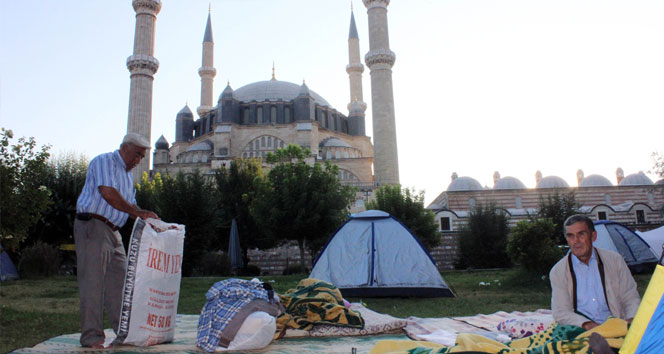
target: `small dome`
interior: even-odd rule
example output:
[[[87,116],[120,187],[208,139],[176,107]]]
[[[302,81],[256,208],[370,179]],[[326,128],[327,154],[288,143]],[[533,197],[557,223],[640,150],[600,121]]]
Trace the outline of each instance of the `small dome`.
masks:
[[[235,98],[243,102],[248,102],[255,101],[259,102],[270,101],[289,101],[295,99],[301,91],[302,87],[306,87],[305,83],[301,86],[290,82],[275,80],[268,80],[252,83],[244,86],[236,90],[233,94]],[[309,92],[314,101],[323,106],[331,107],[329,103],[318,94],[311,90]]]
[[[450,184],[447,189],[447,191],[462,191],[479,190],[483,189],[480,183],[472,177],[463,176],[454,179]]]
[[[592,174],[588,176],[584,178],[583,178],[579,184],[579,187],[593,187],[608,186],[612,186],[612,183],[605,177],[600,175],[594,174]]]
[[[344,147],[351,148],[351,146],[350,145],[335,137],[331,137],[322,141],[319,145],[321,147]]]
[[[188,105],[185,105],[177,114],[177,116],[189,116],[193,118],[193,114]]]
[[[508,176],[500,178],[495,182],[493,189],[526,189],[526,186],[518,179],[514,177]]]
[[[621,180],[619,184],[620,186],[633,185],[652,185],[654,184],[651,179],[644,174],[642,170],[640,172],[628,175]]]
[[[230,83],[228,83],[226,87],[222,93],[221,98],[233,98],[233,94],[234,92],[230,85]]]
[[[208,140],[206,140],[195,144],[191,146],[186,150],[187,152],[194,151],[208,151],[212,150],[212,148],[213,144]]]
[[[156,141],[155,145],[155,149],[159,150],[160,149],[168,150],[169,148],[169,144],[168,142],[162,134],[159,139]]]
[[[536,188],[568,188],[569,186],[566,181],[561,178],[562,177],[554,176],[548,176],[539,180],[537,184]]]

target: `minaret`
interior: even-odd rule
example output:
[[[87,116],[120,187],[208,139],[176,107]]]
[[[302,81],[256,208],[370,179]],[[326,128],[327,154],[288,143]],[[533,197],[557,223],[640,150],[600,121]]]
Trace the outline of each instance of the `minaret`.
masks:
[[[198,71],[201,78],[201,103],[197,110],[198,115],[201,116],[213,109],[213,79],[216,75],[216,70],[214,67],[214,60],[213,55],[214,45],[211,24],[211,15],[209,11],[203,42],[202,55],[202,65]]]
[[[365,56],[365,63],[370,68],[371,82],[374,159],[374,181],[380,185],[387,184],[399,184],[398,156],[392,82],[392,67],[395,61],[395,55],[389,48],[389,42],[387,16],[387,8],[390,0],[362,0],[366,7],[368,15],[369,37],[370,50]]]
[[[149,142],[151,137],[152,96],[154,75],[159,67],[159,61],[153,56],[154,52],[155,26],[156,16],[161,8],[161,0],[133,0],[132,4],[136,14],[136,22],[133,54],[127,60],[127,67],[131,74],[130,94],[127,131],[143,135]],[[150,163],[150,154],[146,153],[145,158],[133,170],[134,182],[139,182],[143,172],[149,171]]]
[[[360,60],[360,55],[359,38],[351,5],[351,20],[348,41],[349,59],[349,63],[346,68],[347,73],[349,74],[350,88],[350,101],[347,107],[350,111],[352,105],[356,100],[365,112],[367,105],[363,100],[362,75],[364,68]]]

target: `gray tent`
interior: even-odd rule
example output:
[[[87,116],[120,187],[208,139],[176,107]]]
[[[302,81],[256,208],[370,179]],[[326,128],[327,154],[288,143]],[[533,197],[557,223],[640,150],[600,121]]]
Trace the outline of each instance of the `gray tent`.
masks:
[[[658,259],[645,241],[636,233],[627,227],[615,221],[603,220],[594,222],[595,228],[597,232],[597,238],[593,245],[597,247],[614,251],[622,255],[629,268],[634,272],[641,272],[652,268],[658,261]]]
[[[386,212],[375,210],[371,210],[354,215],[331,237],[314,263],[310,277],[329,282],[337,286],[344,296],[384,297],[393,296],[437,297],[455,297],[437,269],[434,261],[415,236],[403,224]]]

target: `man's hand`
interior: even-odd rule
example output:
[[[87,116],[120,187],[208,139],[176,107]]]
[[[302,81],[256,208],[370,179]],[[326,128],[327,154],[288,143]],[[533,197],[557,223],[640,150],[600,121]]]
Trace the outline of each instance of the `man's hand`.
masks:
[[[598,326],[599,324],[593,321],[587,321],[582,324],[582,328],[585,330],[589,330],[594,328]]]
[[[138,213],[137,211],[137,216],[143,219],[147,219],[150,218],[155,219],[159,219],[159,218],[156,213],[155,213],[151,211],[139,209]]]

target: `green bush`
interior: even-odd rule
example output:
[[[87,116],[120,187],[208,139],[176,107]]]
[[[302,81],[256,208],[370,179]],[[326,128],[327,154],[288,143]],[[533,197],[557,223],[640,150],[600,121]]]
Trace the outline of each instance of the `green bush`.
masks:
[[[244,276],[260,276],[261,272],[261,270],[258,266],[251,264],[244,267],[246,268],[239,269],[238,273],[240,273],[237,275]]]
[[[508,216],[492,202],[474,207],[470,214],[467,224],[462,227],[459,236],[459,256],[455,264],[456,269],[463,269],[467,268],[476,269],[501,268],[510,266],[510,260],[506,252],[507,239],[509,232]]]
[[[299,264],[292,264],[290,265],[289,265],[283,270],[282,275],[305,274],[309,273],[308,269],[304,268]]]
[[[19,275],[24,278],[56,275],[58,272],[61,260],[58,249],[54,246],[41,242],[37,242],[33,245],[22,250],[18,267]]]
[[[518,222],[512,229],[508,240],[507,251],[512,261],[524,270],[530,272],[541,274],[547,274],[551,268],[564,254],[565,250],[557,246],[553,240],[552,236],[556,231],[556,226],[551,219],[531,219]]]
[[[194,276],[227,276],[232,274],[232,271],[228,255],[219,251],[211,251],[203,254],[198,263],[198,267],[195,268]]]

